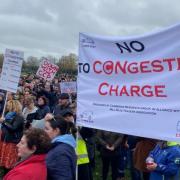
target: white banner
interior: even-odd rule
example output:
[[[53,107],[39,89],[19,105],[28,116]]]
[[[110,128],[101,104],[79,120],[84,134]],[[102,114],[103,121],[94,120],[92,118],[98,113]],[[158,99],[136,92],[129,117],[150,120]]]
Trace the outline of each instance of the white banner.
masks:
[[[180,38],[180,25],[179,25],[163,30],[163,31],[142,36],[121,38],[117,37],[108,37],[96,36],[80,33],[79,48],[79,67],[78,82],[77,86],[78,90],[77,98],[77,121],[78,125],[127,134],[165,140],[180,141]]]
[[[58,66],[50,62],[48,59],[44,58],[44,59],[41,63],[37,72],[36,75],[46,80],[52,80],[54,77],[59,68]]]
[[[60,86],[61,93],[76,93],[76,85],[77,87],[76,82],[62,82],[61,81]]]
[[[0,89],[6,90],[11,92],[16,93],[18,87],[19,79],[21,74],[21,70],[24,57],[24,52],[14,50],[6,49],[4,57],[3,65],[1,74],[0,83]]]

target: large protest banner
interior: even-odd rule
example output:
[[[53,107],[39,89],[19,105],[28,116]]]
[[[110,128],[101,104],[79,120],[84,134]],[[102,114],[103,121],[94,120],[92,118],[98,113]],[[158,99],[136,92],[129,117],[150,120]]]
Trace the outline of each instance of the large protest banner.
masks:
[[[59,68],[58,66],[52,63],[46,58],[44,58],[39,67],[36,73],[36,75],[46,80],[50,80],[49,81],[53,79],[55,75]]]
[[[22,65],[24,57],[24,52],[15,50],[6,49],[4,57],[3,65],[1,74],[0,83],[0,89],[1,89],[15,93],[16,93],[18,86],[19,80],[21,73]]]
[[[83,126],[134,135],[158,139],[167,140],[180,141],[180,38],[180,24],[161,31],[146,35],[134,37],[106,37],[91,35],[80,33],[79,42],[79,60],[77,88],[78,88],[77,97],[77,124]]]

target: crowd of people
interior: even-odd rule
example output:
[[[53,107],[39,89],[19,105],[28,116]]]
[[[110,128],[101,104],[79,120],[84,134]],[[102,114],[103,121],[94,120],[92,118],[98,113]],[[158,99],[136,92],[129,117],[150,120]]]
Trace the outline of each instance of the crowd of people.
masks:
[[[101,180],[107,180],[110,166],[111,166],[111,179],[116,180],[127,179],[125,171],[128,167],[130,174],[132,180],[180,180],[180,148],[178,143],[138,137],[84,127],[76,127],[76,92],[67,93],[61,92],[60,82],[65,82],[76,81],[76,77],[64,74],[55,78],[51,81],[46,81],[34,75],[27,75],[20,78],[18,89],[16,94],[1,90],[0,95],[0,111],[1,115],[0,122],[0,169],[3,174],[3,180],[61,180],[96,180],[93,176],[93,172],[95,168],[96,154],[98,153],[102,163]]]

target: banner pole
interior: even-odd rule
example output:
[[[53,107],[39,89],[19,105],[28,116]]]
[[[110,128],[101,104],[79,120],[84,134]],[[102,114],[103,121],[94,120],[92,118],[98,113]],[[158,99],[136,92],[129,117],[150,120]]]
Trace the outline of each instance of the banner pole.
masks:
[[[4,106],[2,114],[1,118],[2,117],[4,117],[5,109],[6,109],[6,105],[7,101],[8,92],[7,90],[6,94]]]
[[[77,128],[77,136],[76,136],[76,149],[78,144],[79,133],[78,130],[79,130],[78,126],[75,127]],[[76,180],[78,180],[78,164],[76,163]],[[77,159],[77,160],[79,160]],[[77,157],[78,158],[78,157]]]

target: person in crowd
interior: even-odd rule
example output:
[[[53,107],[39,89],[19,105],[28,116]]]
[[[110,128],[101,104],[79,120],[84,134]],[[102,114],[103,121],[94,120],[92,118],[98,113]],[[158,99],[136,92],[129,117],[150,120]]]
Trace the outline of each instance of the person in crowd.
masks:
[[[118,176],[117,180],[121,180],[125,178],[125,171],[127,164],[127,157],[128,149],[129,145],[127,144],[128,142],[128,136],[126,135],[124,135],[120,146],[119,157],[118,172]]]
[[[147,159],[146,158],[147,169],[151,172],[150,175],[150,180],[179,180],[180,178],[180,148],[178,144],[179,143],[173,142],[159,141],[156,146],[150,153]]]
[[[53,90],[55,94],[56,100],[55,105],[59,104],[58,103],[58,98],[60,95],[60,89],[59,84],[53,84]]]
[[[54,109],[54,113],[53,111],[54,116],[61,115],[62,115],[63,111],[68,109],[72,109],[70,107],[70,98],[68,94],[66,93],[62,93],[59,98],[58,103]]]
[[[22,93],[19,98],[19,102],[20,102],[22,106],[22,110],[24,107],[25,97]],[[14,99],[14,98],[13,97],[13,99]]]
[[[120,151],[120,147],[123,137],[123,135],[121,134],[105,131],[101,130],[102,131],[98,131],[97,137],[100,145],[100,153],[102,161],[102,180],[107,180],[108,173],[109,169],[110,164],[111,165],[112,173],[112,180],[116,180],[118,177],[118,170]]]
[[[32,128],[26,131],[25,131],[21,140],[17,145],[18,151],[18,157],[20,158],[19,162],[17,162],[15,166],[4,178],[4,180],[46,180],[47,178],[47,170],[45,160],[46,154],[50,148],[50,139],[48,135],[41,129],[36,128]]]
[[[68,122],[63,119],[63,118],[59,116],[51,119],[46,120],[45,125],[45,130],[47,134],[48,134],[52,141],[52,149],[48,152],[46,160],[46,162],[48,173],[48,179],[53,180],[65,179],[70,180],[74,180],[76,176],[75,174],[76,170],[76,155],[75,151],[76,143],[74,138],[69,132]]]
[[[127,141],[128,146],[127,155],[127,166],[129,166],[131,177],[132,180],[139,180],[141,177],[141,175],[139,171],[134,167],[133,156],[136,146],[136,145],[140,139],[140,137],[129,135],[128,134]]]
[[[38,98],[38,108],[36,112],[34,113],[28,114],[27,118],[26,118],[28,122],[32,121],[31,126],[32,124],[32,127],[40,128],[43,129],[44,127],[45,122],[44,119],[46,115],[46,114],[50,113],[50,109],[48,105],[48,103],[46,97],[42,96]]]
[[[93,131],[93,129],[84,127],[79,128],[78,132],[75,126],[74,127],[75,119],[73,112],[69,109],[65,109],[61,114],[68,123],[69,127],[69,133],[71,133],[75,138],[77,135],[77,140],[76,153],[78,157],[77,161],[78,169],[78,180],[85,180],[83,179],[89,180],[93,180],[93,173],[92,171],[94,166],[95,148],[95,144],[92,138],[94,134]]]
[[[9,92],[7,92],[7,101],[15,99],[14,98],[14,96],[13,98],[14,94],[15,93]]]
[[[25,120],[25,128],[29,128],[30,127],[33,120],[34,119],[27,120],[27,117],[28,115],[36,112],[38,108],[36,107],[34,101],[35,101],[35,97],[33,96],[29,96],[25,98],[25,108],[23,110],[22,114]]]
[[[141,176],[140,175],[139,179],[134,179],[137,180],[141,180],[142,178],[140,177],[144,177],[143,178],[143,180],[149,180],[149,176],[150,174],[147,168],[146,167],[146,159],[150,152],[151,151],[155,148],[157,140],[146,138],[139,138],[139,142],[136,145],[135,150],[133,156],[134,167],[140,172]]]
[[[14,164],[17,160],[17,149],[16,144],[19,143],[20,140],[23,134],[24,118],[23,120],[22,113],[22,107],[19,101],[15,100],[9,100],[6,105],[6,112],[5,117],[1,117],[0,121],[2,126],[1,127],[1,132],[0,151],[0,166],[6,168],[4,169],[8,170],[13,167]]]
[[[36,113],[37,113],[36,119],[43,119],[47,113],[50,113],[50,109],[48,105],[48,101],[46,97],[44,96],[42,96],[38,98],[38,109]]]
[[[42,89],[39,91],[38,90],[38,95],[44,96],[48,99],[49,105],[51,111],[52,113],[57,102],[56,97],[57,99],[55,92],[53,90],[53,86],[49,83],[45,83],[44,88],[40,88]]]
[[[69,109],[65,109],[62,113],[61,115],[64,119],[65,120],[68,122],[69,129],[69,133],[73,135],[74,137],[75,138],[76,138],[77,130],[76,126],[75,125],[75,118],[73,112]]]
[[[95,134],[94,129],[85,127],[81,127],[80,129],[79,127],[79,136],[78,140],[80,147],[80,153],[82,153],[87,155],[87,158],[84,157],[80,159],[78,159],[79,161],[78,168],[78,172],[79,176],[78,179],[81,180],[85,179],[88,180],[93,180],[93,170],[95,167]],[[84,153],[82,151],[84,148]],[[84,142],[84,146],[83,148],[83,144]]]
[[[73,112],[69,109],[64,109],[66,110],[62,111],[61,115],[63,116],[66,121],[70,122],[75,123],[74,115]]]
[[[31,91],[29,83],[25,83],[24,89],[23,90],[23,94],[26,94],[27,91],[29,95],[30,93],[31,95]]]

